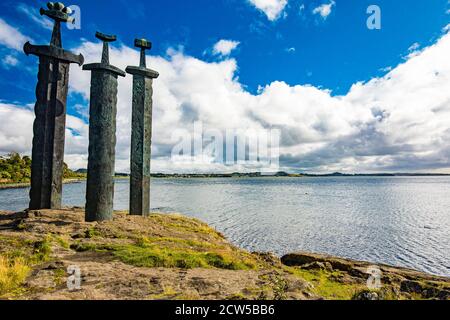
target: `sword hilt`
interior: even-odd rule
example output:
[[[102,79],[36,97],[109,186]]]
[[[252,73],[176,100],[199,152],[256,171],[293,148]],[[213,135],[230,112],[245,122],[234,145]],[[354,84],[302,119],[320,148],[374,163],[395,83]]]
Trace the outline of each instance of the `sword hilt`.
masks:
[[[65,7],[64,3],[59,2],[53,3],[55,2],[48,2],[47,5],[48,10],[42,8],[40,9],[40,13],[41,15],[45,15],[50,18],[56,21],[63,22],[72,22],[73,18],[69,17],[69,16],[72,12],[72,11],[69,7]]]
[[[149,41],[143,38],[139,39],[135,39],[134,45],[139,48],[141,49],[140,54],[140,67],[146,67],[146,61],[145,50],[150,50],[152,47],[152,43]]]
[[[109,42],[113,42],[117,40],[117,39],[116,35],[108,35],[97,31],[95,35],[96,38],[100,39],[103,43],[102,59],[101,63],[104,64],[109,65]]]
[[[50,45],[58,47],[62,47],[60,26],[61,22],[73,22],[75,19],[69,16],[72,12],[72,11],[69,7],[65,7],[64,3],[59,2],[53,3],[55,2],[48,2],[47,5],[48,10],[41,8],[39,13],[48,17],[54,20],[54,23]]]

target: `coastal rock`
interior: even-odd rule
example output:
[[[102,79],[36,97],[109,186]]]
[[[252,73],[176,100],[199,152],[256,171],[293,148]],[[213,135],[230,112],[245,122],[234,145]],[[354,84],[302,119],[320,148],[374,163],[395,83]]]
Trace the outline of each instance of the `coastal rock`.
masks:
[[[305,270],[322,270],[333,271],[333,268],[331,263],[329,262],[320,262],[314,261],[314,262],[302,265],[301,268]]]
[[[367,291],[365,291],[358,294],[354,297],[354,300],[379,300],[379,297],[377,293],[375,292]]]
[[[26,213],[0,212],[0,258],[5,259],[8,264],[18,266],[26,262],[26,273],[12,290],[3,291],[0,287],[0,299],[49,299],[92,300],[116,299],[123,300],[158,299],[243,299],[247,300],[262,299],[367,299],[449,299],[450,282],[448,278],[429,275],[409,269],[380,265],[382,288],[375,291],[367,291],[367,270],[370,263],[311,253],[293,253],[280,258],[270,253],[251,253],[234,246],[221,234],[201,221],[174,214],[153,214],[148,217],[131,216],[124,212],[114,212],[114,220],[100,223],[89,223],[84,221],[84,211],[80,208],[68,208],[60,210],[43,210]],[[80,268],[81,289],[68,290],[67,283],[69,266]]]
[[[416,281],[407,280],[401,282],[400,290],[404,292],[413,293],[421,293],[424,289],[420,283]]]
[[[253,252],[251,253],[258,256],[262,259],[273,266],[277,266],[281,265],[281,263],[280,258],[275,255],[275,254],[268,252]]]

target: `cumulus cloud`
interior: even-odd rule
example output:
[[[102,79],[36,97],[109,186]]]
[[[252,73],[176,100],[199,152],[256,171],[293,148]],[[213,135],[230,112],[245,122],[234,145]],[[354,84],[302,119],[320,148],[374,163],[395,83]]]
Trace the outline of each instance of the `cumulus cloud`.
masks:
[[[0,17],[0,45],[2,45],[15,50],[22,50],[23,45],[25,42],[30,40],[30,38],[22,34],[18,29],[11,26],[4,20]]]
[[[236,49],[240,43],[239,41],[227,40],[222,39],[215,44],[213,48],[213,54],[222,56],[226,56],[230,55],[232,51]]]
[[[1,121],[0,134],[0,153],[2,154],[11,152],[30,153],[32,138],[32,126],[34,117],[34,113],[29,108],[11,104],[0,103],[0,117]]]
[[[278,19],[281,15],[281,14],[284,10],[287,4],[287,0],[249,0],[250,3],[265,14],[270,21],[274,21]]]
[[[154,81],[153,144],[153,154],[152,171],[215,172],[246,170],[242,165],[226,166],[210,158],[209,162],[201,161],[194,163],[174,163],[170,161],[171,150],[176,142],[171,133],[182,128],[192,133],[194,121],[202,121],[205,130],[250,129],[256,130],[276,128],[281,131],[280,162],[283,169],[316,172],[425,171],[450,169],[450,65],[447,56],[450,51],[450,34],[445,34],[435,44],[425,48],[388,72],[384,77],[375,78],[365,83],[355,83],[346,95],[335,96],[328,90],[308,85],[289,85],[282,81],[276,81],[260,88],[257,94],[249,93],[236,77],[237,63],[235,59],[228,58],[218,62],[208,62],[186,55],[182,51],[170,50],[166,57],[148,56],[148,66],[160,72],[160,78]],[[25,152],[30,150],[32,133],[31,126],[33,115],[30,109],[11,105],[1,104],[0,108],[2,123],[0,130],[0,152],[18,151]],[[117,131],[117,171],[128,171],[129,159],[132,78],[128,76],[119,81]],[[88,142],[88,129],[86,123],[79,118],[69,116],[66,147],[66,161],[74,168],[85,167]],[[133,61],[139,62],[139,53],[131,48],[122,46],[111,48],[111,63],[123,69]],[[90,74],[75,66],[71,70],[71,92],[76,92],[89,99]],[[101,43],[84,42],[75,52],[83,52],[88,63],[99,61],[101,54]],[[80,113],[87,112],[88,100],[76,107]]]
[[[327,19],[327,17],[331,14],[332,10],[332,8],[336,5],[335,1],[332,0],[328,3],[326,3],[319,6],[313,9],[313,14],[319,14],[323,19]]]
[[[32,141],[33,135],[33,124],[35,116],[33,106],[27,105],[25,106],[21,105],[0,103],[0,117],[1,121],[0,134],[0,154],[4,154],[12,152],[17,152],[25,154],[31,154]],[[75,168],[85,167],[87,163],[86,148],[88,144],[88,125],[80,119],[69,115],[68,114],[66,122],[66,141],[65,148],[66,156],[70,159],[69,163]]]

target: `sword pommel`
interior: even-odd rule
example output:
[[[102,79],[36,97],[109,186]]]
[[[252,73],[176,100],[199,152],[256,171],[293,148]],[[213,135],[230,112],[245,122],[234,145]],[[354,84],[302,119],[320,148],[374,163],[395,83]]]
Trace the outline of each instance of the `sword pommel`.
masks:
[[[143,49],[150,49],[152,48],[152,44],[151,42],[147,40],[142,38],[143,39],[135,39],[134,46]]]
[[[47,5],[48,10],[42,8],[40,9],[40,13],[41,15],[45,15],[50,18],[56,21],[65,22],[72,22],[73,18],[72,19],[69,15],[73,12],[72,11],[69,7],[65,7],[64,3],[58,2],[54,3],[52,2],[48,2]]]

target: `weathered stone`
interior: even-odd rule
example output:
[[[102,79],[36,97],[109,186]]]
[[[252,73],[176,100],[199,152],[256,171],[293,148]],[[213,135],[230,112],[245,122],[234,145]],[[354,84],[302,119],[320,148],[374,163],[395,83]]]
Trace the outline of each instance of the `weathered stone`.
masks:
[[[400,290],[404,292],[413,293],[422,293],[423,289],[424,289],[420,283],[415,281],[408,280],[404,280],[406,281],[401,282]]]
[[[359,293],[352,299],[357,300],[379,300],[379,297],[377,293],[375,292],[368,291],[364,291]]]
[[[111,220],[113,216],[114,181],[115,167],[116,125],[118,82],[118,76],[125,76],[125,72],[109,64],[109,42],[115,41],[115,36],[108,36],[97,32],[96,37],[103,41],[103,46],[102,59],[101,63],[94,63],[83,66],[83,70],[91,71],[90,119],[89,124],[89,148],[87,182],[86,199],[86,221],[96,221]]]
[[[332,267],[331,263],[327,262],[320,262],[314,261],[314,262],[306,264],[301,266],[302,269],[307,270],[322,270],[333,271],[333,267]]]
[[[41,15],[45,15],[54,20],[54,24],[50,46],[36,46],[27,42],[24,46],[24,51],[27,55],[31,54],[39,57],[39,64],[38,83],[36,89],[35,119],[33,127],[33,139],[31,172],[30,209],[57,209],[61,207],[64,150],[66,109],[70,63],[83,64],[84,60],[83,55],[77,55],[62,49],[61,32],[61,22],[71,21],[63,4],[59,3],[57,7],[49,3],[49,10],[41,9]]]
[[[130,66],[126,68],[126,72],[133,75],[132,121],[131,152],[131,160],[130,169],[131,173],[130,182],[130,214],[146,216],[150,211],[150,175],[151,153],[152,121],[152,95],[153,91],[152,86],[153,79],[157,78],[160,75],[155,71],[146,68],[146,61],[145,50],[151,48],[151,43],[144,39],[135,39],[135,46],[141,48],[140,59],[140,66],[136,67]]]

